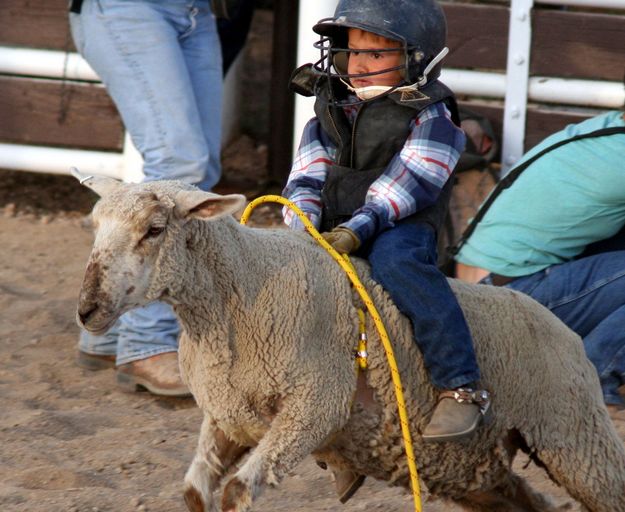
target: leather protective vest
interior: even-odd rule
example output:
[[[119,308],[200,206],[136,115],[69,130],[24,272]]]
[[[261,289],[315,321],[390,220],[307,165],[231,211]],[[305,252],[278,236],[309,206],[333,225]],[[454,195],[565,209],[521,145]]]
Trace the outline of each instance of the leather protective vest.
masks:
[[[434,103],[444,101],[451,112],[454,122],[459,125],[458,111],[453,93],[440,82],[436,81],[419,91],[407,93],[395,93],[362,104],[354,120],[350,123],[342,107],[332,106],[327,99],[330,93],[328,87],[317,88],[317,98],[315,104],[315,112],[323,128],[337,148],[334,165],[330,167],[321,195],[323,204],[321,226],[322,231],[328,231],[349,219],[357,209],[364,205],[367,192],[371,184],[382,174],[393,157],[401,150],[410,132],[410,122],[423,110]],[[436,203],[402,220],[406,222],[427,222],[438,232],[446,216],[454,178],[450,176]]]

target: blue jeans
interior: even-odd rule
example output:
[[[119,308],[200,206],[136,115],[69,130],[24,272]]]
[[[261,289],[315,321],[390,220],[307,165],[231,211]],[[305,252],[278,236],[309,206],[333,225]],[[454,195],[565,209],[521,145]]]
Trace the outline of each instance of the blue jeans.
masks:
[[[70,14],[70,23],[75,46],[101,78],[114,102],[135,145],[143,157],[145,180],[178,179],[210,190],[220,178],[221,113],[222,97],[222,58],[215,20],[210,10],[209,0],[85,0],[80,14]],[[117,363],[122,364],[160,353],[176,351],[178,327],[172,309],[163,304],[152,304],[123,315],[119,322],[107,335],[97,337],[82,332],[79,345],[80,349],[93,354],[117,354]]]
[[[221,112],[222,98],[222,69],[221,50],[215,21],[208,0],[85,0],[81,14],[70,14],[71,30],[77,49],[99,75],[116,105],[126,128],[144,159],[143,170],[147,180],[178,179],[209,189],[216,184],[220,176]]]
[[[570,328],[582,337],[586,354],[597,370],[606,404],[625,405],[625,401],[618,392],[618,387],[625,383],[625,251],[615,251],[595,255],[553,266],[542,271],[516,279],[505,286],[527,294],[549,309]]]
[[[389,293],[399,310],[410,319],[414,330],[415,342],[421,351],[432,382],[438,389],[451,389],[478,381],[480,377],[470,333],[461,309],[445,277],[437,268],[436,234],[429,224],[400,221],[394,227],[383,232],[370,243],[364,246],[358,254],[368,259],[372,269],[372,277]]]
[[[137,360],[146,358],[163,353],[177,351],[179,330],[178,323],[170,306],[161,302],[155,302],[146,306],[132,310],[124,314],[105,335],[96,336],[82,329],[79,340],[79,350],[90,354],[105,355],[116,355],[116,364],[121,365]]]

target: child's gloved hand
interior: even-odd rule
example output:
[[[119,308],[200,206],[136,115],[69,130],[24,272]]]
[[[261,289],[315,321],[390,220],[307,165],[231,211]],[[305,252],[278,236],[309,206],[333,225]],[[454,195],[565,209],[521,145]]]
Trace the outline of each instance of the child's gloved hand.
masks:
[[[321,236],[338,252],[348,254],[357,250],[360,246],[360,241],[353,231],[347,228],[342,227],[338,227],[329,232],[322,233]]]

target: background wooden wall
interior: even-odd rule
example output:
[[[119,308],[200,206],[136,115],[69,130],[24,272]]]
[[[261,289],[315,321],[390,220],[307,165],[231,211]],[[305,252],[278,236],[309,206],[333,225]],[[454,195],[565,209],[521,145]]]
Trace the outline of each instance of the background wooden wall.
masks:
[[[0,142],[117,151],[122,149],[123,127],[115,108],[102,86],[93,83],[0,75]],[[550,76],[599,80],[622,81],[625,74],[625,12],[592,11],[539,7],[534,10],[532,18],[533,39],[531,53],[531,74]],[[507,4],[443,2],[448,19],[450,54],[444,62],[446,67],[505,72],[506,64],[509,8]],[[0,12],[0,46],[10,46],[73,51],[67,20],[67,0],[3,0]],[[526,139],[526,149],[567,124],[592,115],[597,112],[546,105],[530,104],[528,108]],[[497,131],[502,131],[503,102],[461,96],[460,102],[492,119]],[[285,24],[292,26],[296,21],[274,18],[275,30],[285,30]],[[289,80],[285,77],[273,77],[272,83]],[[279,140],[289,139],[292,134],[280,134]],[[274,56],[279,55],[278,49],[274,48]]]
[[[530,75],[595,80],[623,81],[625,74],[625,12],[587,11],[540,6],[534,9],[532,16],[532,38],[530,68]],[[448,23],[450,53],[444,62],[445,67],[464,68],[505,73],[507,56],[507,40],[509,21],[509,7],[500,5],[460,4],[445,4]],[[527,111],[525,146],[528,150],[550,134],[573,122],[577,122],[597,113],[580,109],[573,109],[555,105],[529,104]],[[478,98],[466,99],[460,102],[489,117],[493,122],[497,132],[501,135],[503,115],[503,103],[484,102]]]
[[[0,75],[0,142],[101,150],[121,151],[123,142],[123,126],[114,105],[102,86],[91,83]],[[75,52],[69,32],[67,9],[67,0],[3,0],[0,10],[0,46],[22,47]]]

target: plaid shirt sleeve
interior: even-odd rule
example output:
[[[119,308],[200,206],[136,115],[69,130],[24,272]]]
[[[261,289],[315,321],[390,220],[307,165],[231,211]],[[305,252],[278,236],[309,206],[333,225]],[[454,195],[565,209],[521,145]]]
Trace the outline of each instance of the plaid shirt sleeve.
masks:
[[[341,225],[352,230],[363,243],[378,234],[382,229],[392,226],[394,222],[434,204],[453,170],[464,148],[465,138],[463,131],[454,124],[445,103],[439,102],[422,111],[411,123],[411,131],[403,147],[392,159],[384,172],[370,187],[366,196],[365,205],[356,211],[350,220]]]
[[[285,187],[282,195],[290,200],[303,211],[317,229],[320,225],[322,204],[321,199],[321,190],[325,182],[329,166],[333,163],[336,148],[324,133],[317,118],[312,118],[304,128],[299,148],[296,155]],[[304,225],[290,209],[284,207],[282,212],[285,222],[290,228],[304,230]]]

